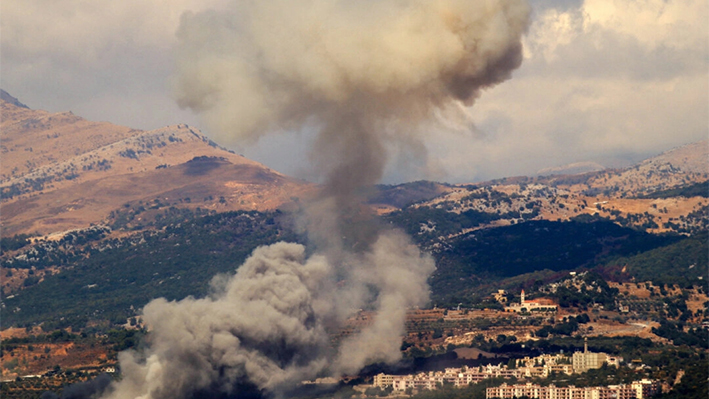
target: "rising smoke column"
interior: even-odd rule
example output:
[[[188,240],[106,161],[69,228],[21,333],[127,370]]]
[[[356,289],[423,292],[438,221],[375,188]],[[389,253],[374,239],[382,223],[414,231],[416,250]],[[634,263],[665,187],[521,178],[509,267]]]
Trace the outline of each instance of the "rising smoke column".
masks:
[[[529,9],[524,0],[399,0],[389,1],[263,0],[234,2],[225,10],[183,15],[179,30],[178,67],[174,82],[178,103],[203,115],[211,133],[224,143],[247,143],[273,132],[313,129],[318,133],[311,159],[324,176],[323,195],[308,208],[306,225],[317,255],[307,258],[301,245],[281,243],[257,249],[233,277],[217,279],[213,294],[203,299],[188,298],[178,302],[153,301],[144,308],[145,322],[152,327],[150,346],[143,354],[125,353],[120,356],[123,380],[111,388],[110,398],[187,398],[201,389],[228,392],[237,384],[246,382],[270,391],[317,375],[355,372],[371,361],[398,361],[406,308],[424,305],[428,299],[427,278],[435,267],[430,256],[421,253],[401,232],[353,228],[348,218],[357,211],[359,189],[378,182],[387,162],[387,145],[396,144],[408,148],[422,148],[420,139],[437,115],[453,115],[474,102],[481,90],[506,80],[522,61],[521,37],[528,25]],[[360,308],[373,308],[377,314],[371,326],[343,341],[334,351],[329,349],[324,326],[338,325]]]
[[[228,392],[240,381],[248,381],[260,388],[274,389],[285,382],[301,380],[322,370],[325,365],[322,349],[327,343],[327,336],[317,316],[318,306],[324,306],[317,290],[329,273],[329,267],[322,255],[306,259],[304,246],[287,243],[278,243],[273,245],[256,249],[232,278],[217,276],[212,282],[212,292],[208,297],[199,299],[189,298],[176,302],[157,299],[146,305],[143,312],[146,324],[152,327],[149,347],[144,353],[126,352],[119,354],[122,378],[107,398],[125,399],[130,398],[176,399],[185,398],[197,390],[214,390]]]
[[[312,153],[314,160],[327,177],[327,186],[334,194],[349,193],[352,188],[374,183],[380,178],[386,158],[385,142],[417,140],[423,122],[431,120],[435,110],[456,108],[458,101],[470,105],[482,89],[506,80],[522,60],[520,37],[528,23],[528,6],[521,0],[378,1],[275,0],[238,2],[228,11],[184,14],[179,31],[178,73],[175,84],[178,102],[203,114],[211,132],[225,142],[243,143],[269,133],[310,127],[320,132]]]
[[[198,391],[232,393],[236,385],[245,383],[273,392],[317,375],[329,367],[331,371],[357,370],[369,359],[367,354],[378,353],[378,359],[392,361],[397,359],[406,307],[425,304],[426,278],[433,268],[433,260],[423,255],[402,234],[392,233],[382,236],[372,247],[372,251],[357,258],[356,283],[344,290],[335,290],[332,284],[333,268],[323,255],[314,255],[307,259],[303,245],[282,242],[256,249],[232,277],[218,276],[212,281],[212,291],[209,297],[169,302],[163,299],[152,300],[143,310],[143,319],[152,329],[148,348],[141,353],[127,351],[119,354],[122,380],[112,386],[103,398],[186,399]],[[370,284],[381,289],[377,307],[390,317],[379,319],[371,331],[345,343],[345,352],[330,353],[323,322],[342,303],[363,304],[362,287],[358,284]]]
[[[225,143],[249,143],[269,133],[307,129],[318,131],[311,157],[316,170],[324,175],[325,198],[317,209],[330,209],[311,218],[311,222],[323,227],[310,229],[314,239],[321,247],[338,248],[341,235],[331,232],[346,229],[342,218],[356,207],[356,193],[359,188],[377,183],[386,165],[388,143],[424,150],[420,139],[437,115],[461,115],[461,104],[472,105],[481,90],[506,80],[522,61],[521,37],[528,24],[529,8],[525,0],[369,0],[357,1],[309,0],[236,1],[225,10],[183,15],[177,35],[179,40],[177,72],[174,83],[178,103],[202,114],[212,134]]]

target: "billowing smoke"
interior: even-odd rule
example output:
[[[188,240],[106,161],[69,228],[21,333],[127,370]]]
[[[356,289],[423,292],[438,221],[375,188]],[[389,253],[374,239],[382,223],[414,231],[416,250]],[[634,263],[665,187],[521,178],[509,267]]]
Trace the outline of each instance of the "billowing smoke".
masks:
[[[149,349],[139,359],[137,353],[125,352],[119,356],[123,378],[111,398],[181,398],[192,392],[216,385],[228,392],[236,382],[246,379],[261,388],[272,389],[287,381],[299,380],[318,373],[326,364],[321,350],[327,344],[327,336],[318,316],[319,306],[328,306],[320,301],[318,287],[326,280],[329,268],[324,258],[316,256],[306,260],[304,248],[298,244],[278,243],[271,246],[258,248],[230,279],[218,275],[212,282],[213,293],[202,299],[187,298],[178,302],[170,302],[160,299],[151,302],[144,309],[145,322],[153,328]]]
[[[83,382],[70,385],[64,389],[60,396],[48,391],[43,393],[40,397],[40,399],[87,399],[97,397],[108,388],[112,380],[111,377],[106,374],[100,374],[97,378]]]
[[[236,2],[227,10],[183,15],[179,30],[178,69],[175,85],[178,103],[203,114],[212,134],[219,136],[223,142],[254,141],[266,134],[287,130],[316,129],[318,137],[312,152],[314,162],[325,175],[328,189],[334,194],[349,198],[353,189],[376,182],[381,176],[386,160],[386,142],[416,142],[437,111],[459,112],[461,102],[470,105],[483,89],[508,79],[522,61],[521,37],[528,24],[529,8],[525,0],[395,0],[391,1],[270,0]]]
[[[112,387],[106,398],[187,398],[204,391],[230,392],[246,385],[273,393],[306,378],[356,372],[371,361],[397,362],[407,308],[424,305],[428,299],[427,278],[434,269],[433,258],[422,253],[400,232],[381,229],[360,214],[358,192],[380,179],[387,161],[387,146],[392,144],[422,152],[421,136],[440,116],[461,114],[483,89],[507,79],[522,60],[520,39],[528,24],[529,8],[524,0],[403,0],[389,1],[263,0],[234,2],[227,10],[184,15],[179,29],[178,68],[175,84],[179,103],[202,114],[211,131],[224,142],[250,142],[267,133],[308,129],[318,132],[311,158],[324,177],[323,195],[308,206],[305,219],[314,255],[307,256],[303,245],[280,243],[257,249],[232,277],[216,277],[210,296],[200,299],[188,298],[176,303],[158,299],[144,307],[144,320],[153,328],[147,349],[141,353],[129,352],[119,355],[123,379]],[[359,309],[372,309],[376,315],[371,325],[332,347],[325,329],[338,327]]]
[[[187,298],[178,302],[168,302],[163,299],[154,300],[144,308],[144,321],[153,327],[148,348],[142,353],[124,352],[119,355],[122,378],[105,398],[117,399],[134,398],[173,399],[186,398],[197,391],[212,390],[228,393],[244,381],[272,392],[317,375],[356,371],[371,360],[393,361],[398,359],[404,318],[407,307],[424,305],[426,298],[426,278],[433,268],[433,260],[423,255],[401,234],[389,233],[380,236],[370,252],[360,255],[350,254],[351,280],[344,289],[333,284],[334,269],[324,256],[314,255],[308,258],[302,244],[280,243],[256,249],[233,277],[217,276],[212,282],[212,292],[208,297],[199,299]],[[387,317],[378,317],[371,328],[344,343],[339,353],[330,347],[324,324],[337,320],[344,308],[352,310],[365,305],[364,286],[379,288],[375,306]]]

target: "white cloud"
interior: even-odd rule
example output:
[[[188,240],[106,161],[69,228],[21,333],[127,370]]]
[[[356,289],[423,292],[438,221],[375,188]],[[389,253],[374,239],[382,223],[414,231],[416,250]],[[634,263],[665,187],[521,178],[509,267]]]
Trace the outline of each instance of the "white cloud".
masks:
[[[608,30],[616,33],[633,37],[648,48],[669,47],[695,47],[701,44],[706,45],[706,29],[708,2],[701,0],[642,0],[638,1],[616,0],[586,0],[581,11],[585,14],[584,22],[584,31],[588,33],[598,29]]]
[[[108,1],[62,0],[47,1],[37,0],[7,0],[0,7],[3,16],[2,37],[3,52],[8,51],[14,56],[27,59],[35,57],[49,57],[68,58],[79,65],[86,64],[90,67],[100,66],[120,55],[116,50],[142,48],[167,49],[174,43],[174,33],[179,23],[180,17],[185,10],[198,11],[207,8],[219,6],[220,0],[205,1],[193,0],[160,0],[156,1],[140,0]]]
[[[542,168],[586,159],[611,164],[659,152],[673,146],[706,138],[709,118],[709,36],[705,25],[709,18],[709,4],[704,0],[586,0],[581,2],[560,0],[533,0],[534,20],[525,39],[525,61],[512,79],[484,93],[470,111],[479,132],[438,134],[428,141],[429,161],[393,162],[387,170],[389,181],[430,177],[461,181],[530,173]],[[226,0],[128,0],[119,2],[67,0],[7,0],[0,2],[1,34],[2,87],[32,107],[58,111],[69,110],[88,119],[105,120],[138,128],[152,128],[174,123],[200,124],[190,112],[179,109],[172,99],[168,80],[174,70],[175,33],[182,12],[222,7]],[[243,148],[239,151],[287,172],[307,176],[307,158],[299,136],[275,136],[253,149]],[[284,155],[294,152],[299,160],[284,162]],[[432,168],[427,175],[422,165]]]
[[[586,160],[597,161],[611,166],[652,154],[686,143],[708,138],[709,96],[707,29],[702,24],[709,19],[708,3],[704,1],[639,1],[587,0],[580,7],[561,10],[550,8],[538,13],[525,40],[525,62],[510,81],[485,93],[472,109],[473,118],[486,139],[466,141],[441,137],[436,145],[453,180],[460,181],[517,174],[529,174],[545,167]]]
[[[31,106],[54,111],[70,110],[89,119],[106,120],[139,128],[153,128],[168,124],[194,120],[187,112],[182,112],[172,101],[166,80],[173,71],[172,49],[176,41],[174,36],[181,14],[186,10],[198,10],[219,6],[222,0],[202,1],[197,0],[151,1],[145,0],[105,1],[59,0],[8,0],[0,3],[2,22],[0,29],[2,72],[2,87]],[[141,115],[128,115],[131,109],[142,110],[153,109],[153,113]]]

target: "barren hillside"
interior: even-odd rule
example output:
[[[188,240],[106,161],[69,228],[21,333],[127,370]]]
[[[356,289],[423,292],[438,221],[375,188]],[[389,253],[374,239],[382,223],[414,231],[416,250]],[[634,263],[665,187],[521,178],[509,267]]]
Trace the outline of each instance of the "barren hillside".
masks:
[[[662,153],[625,169],[611,169],[579,175],[554,177],[546,179],[549,184],[572,191],[594,196],[598,195],[608,197],[636,197],[658,191],[709,180],[709,141],[706,140],[685,145]]]
[[[142,131],[103,122],[91,122],[67,112],[54,114],[27,108],[9,95],[0,100],[2,139],[1,147],[3,161],[0,167],[0,188],[2,192],[2,227],[5,235],[24,233],[46,234],[84,227],[104,221],[111,212],[127,204],[160,200],[164,205],[219,210],[261,210],[274,209],[312,191],[312,185],[286,176],[220,147],[197,130],[186,125],[174,125],[150,131]]]

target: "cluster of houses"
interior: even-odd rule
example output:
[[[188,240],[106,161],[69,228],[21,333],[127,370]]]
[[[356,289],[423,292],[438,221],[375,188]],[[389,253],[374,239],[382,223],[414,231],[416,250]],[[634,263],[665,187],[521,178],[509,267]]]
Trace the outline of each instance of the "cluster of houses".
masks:
[[[563,387],[559,387],[552,385],[546,386],[542,386],[530,383],[510,385],[504,384],[498,387],[486,388],[486,399],[500,398],[503,399],[511,398],[526,397],[538,399],[640,399],[650,398],[659,392],[659,385],[657,381],[644,379],[639,381],[635,381],[629,384],[589,387],[577,387],[573,386]]]
[[[407,389],[419,391],[425,390],[435,390],[439,385],[446,384],[452,384],[457,387],[467,386],[472,383],[477,383],[488,378],[500,377],[505,378],[519,377],[519,370],[513,369],[509,369],[505,366],[501,365],[489,365],[480,367],[466,368],[448,368],[444,371],[428,372],[424,372],[413,375],[395,375],[379,374],[373,377],[373,385],[382,388],[392,387],[396,391],[406,391]]]
[[[392,387],[394,391],[400,391],[413,390],[420,391],[424,389],[432,390],[443,384],[451,384],[457,387],[465,386],[490,378],[545,378],[553,373],[564,374],[582,373],[592,369],[600,368],[605,364],[619,366],[623,358],[610,356],[604,353],[589,352],[586,344],[583,352],[576,352],[570,357],[563,354],[552,355],[548,354],[538,356],[533,358],[527,357],[511,362],[510,366],[501,364],[475,367],[448,368],[444,371],[424,372],[412,375],[395,375],[379,374],[374,376],[373,385],[382,388]]]

